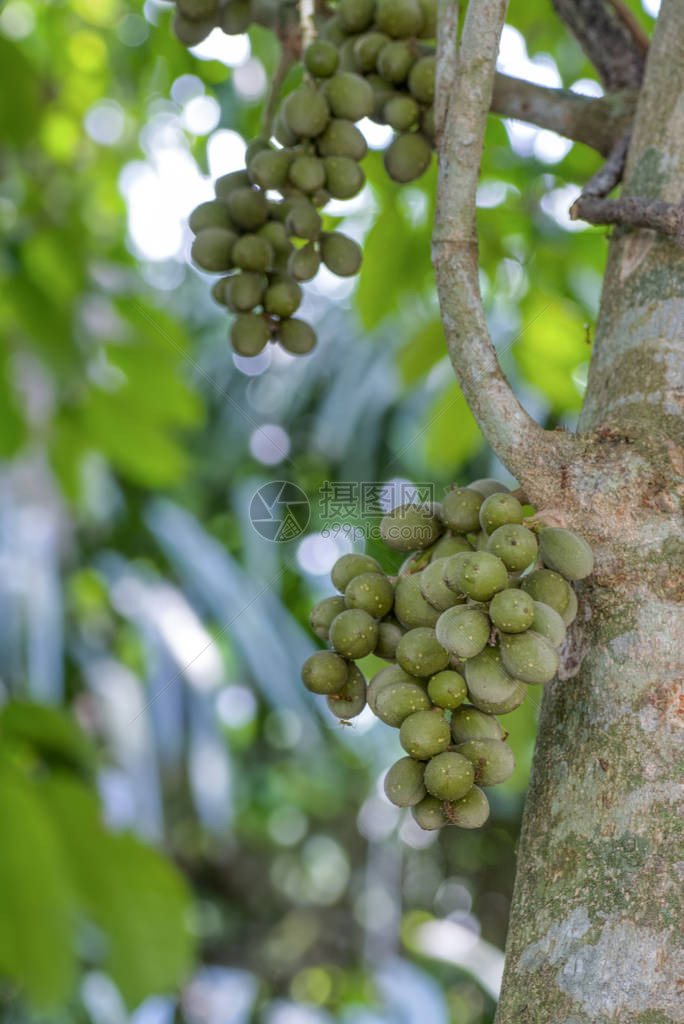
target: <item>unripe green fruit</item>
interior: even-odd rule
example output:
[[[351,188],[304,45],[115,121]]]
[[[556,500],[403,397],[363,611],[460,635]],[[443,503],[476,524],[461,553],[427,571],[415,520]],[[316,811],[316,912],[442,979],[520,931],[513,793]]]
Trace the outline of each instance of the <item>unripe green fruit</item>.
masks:
[[[377,59],[377,71],[386,82],[396,85],[404,82],[415,60],[412,49],[408,43],[403,40],[391,40],[380,49]]]
[[[211,294],[215,301],[225,306],[227,305],[227,295],[226,290],[232,279],[230,276],[227,276],[215,281],[211,289]]]
[[[432,504],[419,505],[415,504],[406,504],[394,508],[382,518],[380,526],[380,535],[383,541],[394,550],[403,551],[423,550],[435,542],[444,533],[444,527]]]
[[[433,630],[427,627],[418,627],[405,633],[398,645],[396,655],[397,661],[404,670],[410,674],[419,677],[429,677],[445,668],[449,661],[449,655],[439,643]]]
[[[479,786],[484,787],[501,784],[507,780],[513,772],[515,765],[515,759],[509,746],[501,740],[493,739],[467,740],[457,746],[457,752],[469,760],[475,769],[475,780]]]
[[[376,701],[383,688],[400,683],[415,684],[420,682],[409,675],[397,665],[389,665],[376,673],[372,678],[368,686],[367,696],[368,704],[375,714],[376,708]]]
[[[484,498],[496,493],[510,493],[509,488],[492,478],[481,478],[472,482],[468,485],[469,489],[475,490],[482,494]]]
[[[421,38],[433,39],[436,35],[437,21],[437,0],[418,0],[424,17],[424,23],[420,35]]]
[[[344,597],[335,595],[330,597],[324,598],[313,607],[310,613],[309,620],[311,628],[318,637],[326,641],[329,639],[329,629],[333,620],[338,614],[346,609],[346,605]]]
[[[284,116],[282,108],[274,120],[273,134],[278,143],[285,147],[295,147],[300,141],[300,136],[290,128]]]
[[[506,524],[495,529],[489,538],[487,545],[487,551],[494,554],[502,560],[510,572],[517,572],[523,570],[532,564],[537,556],[538,547],[536,539],[533,533],[523,525],[513,524]]]
[[[257,234],[245,234],[236,241],[231,252],[233,262],[237,267],[246,271],[264,272],[271,268],[274,257],[274,250],[268,240]]]
[[[253,21],[258,24],[270,29],[272,31],[277,31],[282,17],[281,10],[282,5],[280,0],[251,0],[250,7]]]
[[[489,639],[491,627],[487,615],[479,611],[458,606],[449,609],[442,613],[436,625],[435,629],[438,641],[449,653],[461,659],[473,658],[483,650]]]
[[[457,752],[446,751],[432,758],[426,765],[424,775],[424,786],[430,794],[440,800],[457,800],[464,796],[472,787],[474,780],[474,771],[472,763],[465,757]]]
[[[316,275],[320,267],[321,261],[320,254],[313,243],[309,242],[301,248],[293,250],[288,257],[288,272],[296,281],[308,281],[313,279]]]
[[[375,0],[340,0],[337,11],[337,16],[344,30],[350,34],[364,31],[373,21],[375,6]]]
[[[559,657],[555,647],[543,636],[531,630],[524,633],[502,635],[500,646],[503,665],[510,674],[528,684],[543,684],[549,682],[557,672],[559,665]]]
[[[229,0],[220,15],[220,26],[223,32],[229,35],[236,35],[245,33],[249,27],[252,21],[251,6],[248,0]]]
[[[329,634],[330,641],[334,649],[346,659],[360,659],[373,652],[377,641],[377,624],[369,614],[359,609],[349,609],[339,614],[331,624]]]
[[[531,596],[535,601],[539,601],[550,606],[562,616],[568,606],[571,588],[561,575],[549,569],[537,569],[521,580],[521,588]]]
[[[423,109],[420,124],[421,133],[422,132],[432,144],[434,144],[436,133],[434,106],[432,105]]]
[[[349,36],[342,44],[339,48],[339,58],[338,73],[343,72],[351,72],[356,73],[356,63],[354,55],[354,50],[355,36]]]
[[[564,624],[568,626],[573,622],[576,617],[578,609],[578,600],[574,589],[570,586],[568,586],[568,603],[564,611],[561,613]]]
[[[428,695],[435,706],[448,710],[453,710],[459,707],[466,698],[467,692],[465,680],[458,672],[447,669],[437,673],[430,678],[427,689]]]
[[[384,124],[383,115],[384,106],[389,99],[395,95],[395,89],[378,75],[370,73],[366,79],[373,90],[374,102],[373,112],[370,116],[377,124]]]
[[[367,152],[367,143],[362,133],[351,120],[337,118],[331,120],[323,133],[318,138],[316,142],[317,150],[321,157],[342,156],[347,157],[357,162],[362,160]]]
[[[289,171],[289,179],[292,184],[307,194],[323,187],[326,180],[326,172],[322,161],[317,157],[305,154],[297,157],[292,161]]]
[[[337,17],[333,16],[325,22],[322,32],[322,36],[338,48],[343,44],[347,37],[346,31]]]
[[[194,20],[182,14],[180,10],[175,11],[173,23],[173,32],[181,43],[187,47],[192,47],[197,45],[207,38],[215,26],[215,20],[213,16],[202,20]]]
[[[507,587],[508,577],[506,567],[499,557],[485,551],[475,551],[472,555],[466,556],[460,573],[462,590],[469,597],[476,601],[488,601],[499,591]],[[445,581],[449,584],[446,574],[449,566],[445,567]]]
[[[364,709],[366,705],[366,682],[363,675],[356,665],[349,663],[347,681],[341,689],[334,694],[327,696],[327,706],[337,718],[346,721],[358,716]]]
[[[475,550],[480,551],[486,551],[489,539],[489,535],[483,530],[482,530],[475,534],[473,539]]]
[[[420,58],[412,67],[409,75],[408,86],[411,93],[416,100],[423,104],[430,104],[434,101],[435,87],[435,57],[430,55]]]
[[[479,511],[484,499],[479,493],[468,488],[457,488],[448,492],[442,501],[443,517],[446,526],[456,534],[464,534],[478,532],[480,528]]]
[[[191,212],[188,222],[191,231],[196,234],[209,227],[215,227],[232,230],[233,226],[226,203],[220,200],[212,200],[200,204]]]
[[[267,221],[269,211],[268,202],[263,191],[250,188],[239,188],[230,192],[226,200],[230,215],[236,225],[246,231],[256,230]]]
[[[592,572],[594,563],[593,554],[590,546],[582,537],[567,529],[550,527],[543,529],[539,535],[539,547],[542,560],[546,567],[560,574],[568,580],[579,580],[584,578]]]
[[[250,312],[257,306],[261,304],[267,285],[267,277],[262,273],[244,272],[231,277],[225,291],[226,303],[232,311],[240,313]]]
[[[233,265],[231,254],[236,238],[234,232],[218,227],[206,227],[199,232],[193,242],[191,249],[191,257],[194,263],[203,269],[211,272],[224,271],[231,269]]]
[[[489,608],[489,615],[493,624],[500,630],[507,633],[516,633],[523,632],[531,627],[534,617],[535,603],[528,593],[516,588],[508,588],[499,592],[492,598]]]
[[[446,586],[458,595],[464,595],[463,586],[464,579],[463,573],[470,558],[475,552],[470,548],[466,551],[459,551],[452,555],[446,556],[442,573]]]
[[[351,580],[362,574],[373,573],[384,575],[382,568],[376,560],[370,556],[358,553],[348,553],[337,559],[331,571],[331,580],[334,586],[340,593],[344,594]]]
[[[325,695],[339,692],[348,680],[348,662],[332,651],[317,651],[305,661],[301,671],[301,677],[307,689],[314,693]]]
[[[537,633],[545,637],[555,648],[559,648],[564,642],[566,633],[566,627],[562,617],[550,606],[538,601],[533,601],[534,613],[530,628]]]
[[[504,730],[495,715],[483,712],[470,705],[463,705],[455,710],[451,717],[451,731],[454,743],[458,744],[473,739],[504,739]]]
[[[287,275],[277,275],[267,289],[264,298],[264,307],[267,312],[284,318],[293,316],[301,303],[302,295],[302,289],[295,280]]]
[[[358,163],[349,157],[341,156],[330,156],[323,159],[326,187],[331,197],[338,199],[348,199],[358,194],[365,182],[365,175]]]
[[[422,627],[434,627],[439,618],[441,613],[429,604],[422,595],[420,588],[420,573],[414,573],[400,578],[395,588],[394,613],[401,624],[407,629]]]
[[[420,4],[415,0],[379,0],[375,14],[375,24],[379,30],[394,38],[398,38],[419,35],[422,30],[425,19]]]
[[[448,745],[451,739],[449,726],[441,710],[433,709],[418,711],[408,716],[403,722],[400,728],[400,743],[409,755],[419,760],[426,760],[442,752]]]
[[[309,73],[318,78],[324,78],[333,75],[337,69],[339,62],[339,55],[336,47],[330,41],[318,39],[308,46],[304,55],[304,63]]]
[[[397,95],[389,99],[383,108],[383,118],[385,122],[397,131],[407,131],[418,123],[420,115],[420,109],[415,100],[405,95]]]
[[[196,20],[203,19],[215,15],[217,4],[217,0],[176,0],[178,8],[185,17]]]
[[[420,711],[426,711],[430,709],[431,703],[427,694],[421,686],[413,682],[397,682],[383,687],[376,695],[373,710],[378,718],[390,727],[399,728],[408,716]]]
[[[471,829],[478,828],[485,824],[489,817],[490,811],[487,797],[478,786],[473,786],[469,792],[458,801],[450,802],[445,809],[448,822],[462,828]]]
[[[293,157],[293,152],[289,148],[261,150],[249,161],[248,168],[249,175],[253,183],[263,190],[272,189],[279,189],[285,186],[288,180],[289,172]]]
[[[442,807],[442,803],[434,797],[429,795],[412,807],[411,813],[414,819],[421,829],[428,831],[437,830],[449,824]]]
[[[373,109],[373,92],[371,87],[363,77],[351,71],[342,71],[327,80],[324,85],[323,89],[328,106],[334,117],[347,119],[355,122],[370,114]]]
[[[311,202],[318,210],[327,204],[331,197],[329,191],[325,188],[320,188],[311,193],[309,196]]]
[[[233,349],[238,354],[245,357],[252,357],[258,355],[265,347],[271,337],[270,327],[261,315],[254,313],[245,313],[236,317],[231,329],[230,338]]]
[[[425,767],[424,763],[407,756],[401,758],[392,765],[385,776],[384,785],[384,791],[389,801],[395,805],[401,807],[413,806],[423,800],[426,795],[426,791],[423,781]]]
[[[398,624],[388,621],[383,621],[378,624],[378,641],[375,652],[375,656],[386,661],[394,661],[396,657],[396,649],[401,638],[404,634],[403,630]]]
[[[345,600],[348,608],[360,608],[376,619],[384,617],[392,608],[394,597],[394,589],[389,579],[385,576],[375,572],[368,572],[354,577],[349,583],[345,591]]]
[[[260,137],[256,137],[249,141],[247,144],[245,152],[245,162],[249,171],[249,165],[258,152],[267,151],[272,149],[270,142],[266,139]]]
[[[316,345],[316,334],[309,324],[297,318],[286,318],[280,320],[277,331],[278,340],[283,349],[294,355],[303,355],[309,353]]]
[[[288,129],[296,136],[301,138],[316,137],[323,132],[330,118],[330,109],[323,93],[307,85],[303,85],[289,94],[285,99],[282,108],[283,120]]]
[[[461,536],[444,535],[435,546],[432,551],[430,560],[433,562],[443,558],[447,558],[455,553],[464,552],[468,553],[472,552],[473,548],[465,537]],[[444,518],[444,512],[442,517]]]
[[[432,150],[428,142],[423,135],[417,132],[398,134],[384,153],[384,166],[389,176],[395,181],[401,183],[407,183],[417,179],[425,172],[431,160]]]
[[[504,668],[499,650],[491,647],[486,647],[480,654],[466,662],[465,673],[470,701],[478,710],[491,714],[506,714],[518,707],[523,701],[526,695],[526,686],[514,678]]]
[[[228,173],[217,178],[214,184],[214,190],[217,198],[226,201],[229,195],[233,192],[251,185],[249,176],[246,170],[240,170]]]
[[[388,42],[388,36],[382,33],[375,31],[371,31],[359,37],[355,40],[354,47],[354,56],[357,70],[364,75],[374,71],[376,67],[378,55],[383,46]]]
[[[507,524],[521,524],[523,519],[523,509],[521,504],[512,494],[497,492],[486,497],[480,509],[479,518],[482,529],[491,535],[497,528]]]
[[[320,234],[322,221],[319,212],[308,202],[294,203],[288,213],[285,222],[286,229],[293,236],[309,240],[317,240]]]
[[[325,232],[321,235],[320,247],[322,259],[328,269],[338,276],[352,276],[358,272],[362,259],[362,250],[355,241],[339,232]]]
[[[446,558],[441,558],[430,562],[420,574],[420,587],[423,597],[436,609],[443,611],[459,603],[463,600],[457,593],[446,586],[443,575],[446,563]]]

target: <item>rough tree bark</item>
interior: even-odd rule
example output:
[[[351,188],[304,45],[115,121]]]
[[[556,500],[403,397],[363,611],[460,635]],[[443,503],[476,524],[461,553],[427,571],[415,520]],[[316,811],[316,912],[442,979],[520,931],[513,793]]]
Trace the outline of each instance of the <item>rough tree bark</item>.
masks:
[[[505,11],[504,0],[470,0],[457,55],[455,3],[442,5],[438,76],[445,95],[439,125],[440,176],[433,256],[446,336],[455,373],[488,441],[547,518],[578,530],[592,543],[597,571],[580,586],[580,612],[566,646],[560,678],[546,686],[529,794],[527,798],[497,1024],[673,1024],[684,1019],[677,944],[682,925],[677,875],[679,827],[676,769],[681,750],[677,702],[682,679],[682,625],[676,602],[681,597],[682,541],[678,516],[684,460],[681,412],[681,356],[684,325],[684,256],[674,241],[648,230],[617,228],[613,231],[586,397],[577,435],[548,434],[526,417],[503,377],[487,332],[478,289],[474,197],[484,126],[494,81],[493,59]],[[684,6],[680,0],[663,0],[639,98],[622,193],[681,203],[684,177]]]

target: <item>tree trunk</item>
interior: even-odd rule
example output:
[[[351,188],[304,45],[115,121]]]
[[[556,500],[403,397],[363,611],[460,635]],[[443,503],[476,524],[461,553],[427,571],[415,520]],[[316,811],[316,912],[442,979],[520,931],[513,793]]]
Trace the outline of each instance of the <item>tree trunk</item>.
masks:
[[[546,687],[530,788],[526,804],[497,1024],[671,1024],[684,1020],[676,951],[682,923],[675,866],[679,836],[677,765],[680,755],[677,690],[682,678],[682,628],[676,602],[681,587],[682,543],[677,538],[677,475],[684,463],[684,452],[675,443],[682,419],[677,404],[684,318],[684,258],[675,243],[646,230],[614,230],[586,398],[580,424],[586,449],[565,471],[569,523],[587,537],[595,549],[597,572],[580,586],[580,610],[566,653],[564,677]],[[623,193],[681,202],[684,177],[684,3],[664,0],[650,53],[639,103]]]

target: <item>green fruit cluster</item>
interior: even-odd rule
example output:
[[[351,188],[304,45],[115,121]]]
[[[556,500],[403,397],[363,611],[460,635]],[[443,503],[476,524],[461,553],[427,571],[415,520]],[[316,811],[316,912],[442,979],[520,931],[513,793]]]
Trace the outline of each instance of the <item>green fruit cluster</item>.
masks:
[[[311,629],[332,647],[309,657],[301,673],[305,685],[313,692],[326,695],[331,711],[345,721],[360,713],[367,704],[382,722],[397,729],[405,755],[390,768],[385,781],[386,796],[399,807],[409,807],[422,829],[436,829],[448,824],[477,829],[488,819],[490,809],[483,789],[507,781],[515,766],[499,717],[512,711],[524,701],[528,685],[550,682],[559,667],[559,649],[578,608],[571,582],[590,574],[594,562],[589,544],[570,530],[538,526],[509,489],[493,480],[477,480],[467,487],[451,489],[441,503],[398,506],[382,518],[380,533],[388,548],[409,553],[396,578],[388,577],[374,557],[355,553],[343,555],[335,564],[330,575],[338,594],[321,600],[310,613]],[[366,684],[355,661],[372,654],[388,663]]]
[[[195,237],[191,259],[203,270],[222,275],[212,288],[213,298],[236,316],[229,335],[235,352],[248,358],[260,354],[269,342],[278,342],[290,354],[305,355],[316,345],[316,334],[306,322],[294,316],[302,300],[301,284],[314,278],[322,264],[338,276],[354,276],[360,268],[362,253],[355,241],[334,230],[327,230],[321,212],[330,199],[347,200],[357,195],[366,181],[361,165],[368,146],[356,122],[367,117],[393,128],[396,134],[383,155],[388,175],[402,184],[422,176],[432,159],[434,121],[436,0],[340,0],[333,16],[320,21],[318,38],[303,52],[304,82],[282,99],[270,139],[254,139],[247,148],[246,169],[219,177],[215,184],[216,200],[200,204],[189,217]],[[193,46],[217,24],[228,33],[244,32],[252,20],[274,27],[293,15],[292,5],[254,0],[177,0],[175,30],[181,41]]]

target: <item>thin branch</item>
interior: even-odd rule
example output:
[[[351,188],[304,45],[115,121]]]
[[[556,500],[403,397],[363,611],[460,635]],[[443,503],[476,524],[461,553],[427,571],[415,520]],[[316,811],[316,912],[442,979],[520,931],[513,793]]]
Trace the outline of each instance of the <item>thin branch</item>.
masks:
[[[671,204],[658,199],[631,196],[612,199],[582,195],[571,208],[570,215],[572,219],[581,219],[591,223],[601,225],[612,224],[630,227],[651,229],[672,237],[680,248],[684,248],[684,204]]]
[[[639,88],[644,73],[645,57],[641,41],[635,38],[632,24],[627,22],[622,13],[622,5],[609,0],[551,0],[556,12],[576,37],[585,53],[596,69],[606,89]]]
[[[636,90],[623,90],[598,98],[584,96],[568,90],[543,86],[496,72],[491,109],[496,114],[534,124],[540,127],[550,129],[567,138],[586,144],[607,157],[615,144],[625,133],[633,120],[638,94]]]
[[[566,459],[578,443],[574,437],[545,431],[529,417],[516,398],[499,365],[487,327],[479,289],[475,202],[487,115],[491,105],[497,52],[506,10],[506,0],[469,0],[460,48],[456,50],[455,29],[458,18],[456,4],[443,0],[439,16],[436,96],[442,96],[440,119],[437,128],[439,163],[436,216],[432,252],[443,323],[452,366],[469,406],[493,450],[524,487],[538,483],[540,466],[550,475],[554,475],[563,448]]]
[[[584,187],[580,199],[590,196],[605,198],[622,179],[627,157],[628,150],[632,132],[627,132],[614,147],[605,163],[589,180]]]
[[[647,55],[650,45],[650,38],[624,0],[608,0],[629,30],[631,34],[635,44],[645,57]]]
[[[314,19],[315,9],[315,0],[298,0],[299,6],[299,14],[301,30],[302,48],[302,52],[316,39],[316,31]]]
[[[262,135],[265,139],[269,139],[272,133],[273,125],[283,83],[294,61],[294,57],[291,50],[284,44],[282,44],[280,58],[269,86],[268,93],[262,116],[261,129]]]

